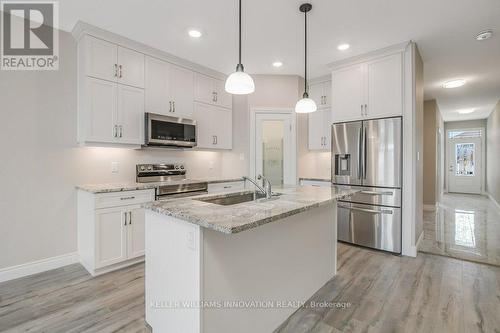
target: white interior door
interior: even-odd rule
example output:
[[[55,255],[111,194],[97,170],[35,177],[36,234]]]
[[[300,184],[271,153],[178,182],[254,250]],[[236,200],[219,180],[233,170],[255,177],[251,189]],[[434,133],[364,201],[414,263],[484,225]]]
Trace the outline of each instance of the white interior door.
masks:
[[[480,137],[472,137],[468,138],[448,138],[448,143],[447,147],[448,155],[448,178],[449,182],[448,187],[448,192],[465,193],[480,194],[482,189],[481,183],[482,171],[482,143]]]
[[[295,172],[296,168],[295,137],[295,128],[294,113],[279,113],[264,112],[260,113],[255,113],[255,175],[261,174],[269,180],[272,185],[295,184],[296,180]]]

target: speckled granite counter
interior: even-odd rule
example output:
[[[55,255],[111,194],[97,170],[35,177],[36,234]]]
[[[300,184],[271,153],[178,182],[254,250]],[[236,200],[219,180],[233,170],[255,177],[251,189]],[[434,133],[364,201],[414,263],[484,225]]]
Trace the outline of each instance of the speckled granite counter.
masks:
[[[168,201],[159,201],[147,204],[146,208],[158,213],[177,218],[211,229],[224,233],[233,234],[288,217],[323,205],[332,204],[339,199],[355,193],[359,190],[334,187],[311,187],[291,186],[282,188],[273,188],[273,192],[282,193],[277,200],[270,200],[254,201],[226,206],[195,200],[201,198],[226,196],[235,191],[216,195],[211,194]]]
[[[173,185],[195,183],[201,182],[214,183],[219,183],[232,182],[243,181],[243,178],[217,178],[211,177],[213,178],[188,179],[184,180],[164,182],[140,183],[133,182],[119,183],[93,184],[77,185],[76,188],[82,190],[92,193],[106,193],[128,191],[138,190],[153,189],[161,185],[166,185],[164,184]]]

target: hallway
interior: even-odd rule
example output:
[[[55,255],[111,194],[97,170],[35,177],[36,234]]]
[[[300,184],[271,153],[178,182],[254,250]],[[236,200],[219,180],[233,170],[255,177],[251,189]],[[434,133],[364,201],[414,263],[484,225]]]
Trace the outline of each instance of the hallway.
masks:
[[[477,262],[500,266],[500,210],[488,197],[477,195],[455,194],[445,194],[436,211],[424,211],[424,237],[419,246],[419,251]]]

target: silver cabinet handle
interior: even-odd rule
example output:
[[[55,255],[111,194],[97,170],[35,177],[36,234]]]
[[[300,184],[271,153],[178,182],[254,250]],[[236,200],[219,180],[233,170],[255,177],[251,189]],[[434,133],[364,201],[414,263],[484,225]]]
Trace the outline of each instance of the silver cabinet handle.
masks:
[[[392,196],[395,194],[392,192],[386,191],[386,192],[368,191],[361,191],[358,193],[364,194],[378,196],[389,195],[387,196]]]
[[[363,107],[363,105],[361,105],[360,108],[361,116],[364,116]]]
[[[173,112],[175,113],[175,101],[172,101]]]
[[[368,116],[367,104],[364,105],[365,109],[365,116]]]
[[[169,101],[169,112],[172,112],[172,101]]]
[[[212,93],[212,101],[215,102],[216,100],[215,94],[217,93],[213,92]]]
[[[127,212],[124,212],[124,224],[126,227],[127,223],[127,214],[128,216]]]
[[[355,211],[359,211],[374,214],[393,214],[393,211],[391,210],[382,209],[380,210],[366,209],[362,208],[350,207],[352,208],[342,207]]]
[[[123,76],[123,71],[122,67],[123,69],[122,65],[120,65],[118,66],[119,72],[119,78],[122,78]]]
[[[114,77],[118,77],[118,65],[116,64],[114,64]]]
[[[120,200],[130,200],[135,199],[135,196],[132,196],[128,197],[121,197]]]
[[[217,146],[218,142],[218,137],[219,136],[215,135],[215,143]]]
[[[117,130],[117,125],[114,125],[113,134],[113,135],[116,139],[118,135]]]
[[[215,140],[217,139],[215,139],[215,135],[213,135],[213,141],[212,142],[215,146],[216,142]]]
[[[218,94],[219,93],[215,92],[215,102],[219,101],[218,100]]]
[[[128,212],[129,216],[129,225],[132,225],[132,212],[130,212],[132,211]]]
[[[119,131],[120,129],[119,133],[119,137],[122,138],[123,134],[123,129],[122,125],[119,125]]]

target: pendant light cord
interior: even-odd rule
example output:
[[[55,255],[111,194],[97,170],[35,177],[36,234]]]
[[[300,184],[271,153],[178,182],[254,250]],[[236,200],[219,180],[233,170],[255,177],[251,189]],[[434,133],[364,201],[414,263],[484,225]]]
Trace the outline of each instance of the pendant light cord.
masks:
[[[239,0],[239,65],[241,65],[241,57],[242,49],[241,42],[242,38],[241,27],[242,14],[242,9],[241,0]]]
[[[305,18],[305,30],[304,28],[305,34],[305,59],[305,71],[304,69],[305,75],[305,86],[304,88],[305,94],[308,94],[307,74],[307,12],[308,11],[304,12]]]

